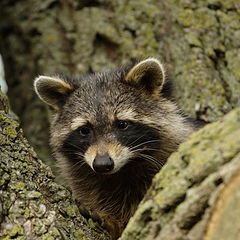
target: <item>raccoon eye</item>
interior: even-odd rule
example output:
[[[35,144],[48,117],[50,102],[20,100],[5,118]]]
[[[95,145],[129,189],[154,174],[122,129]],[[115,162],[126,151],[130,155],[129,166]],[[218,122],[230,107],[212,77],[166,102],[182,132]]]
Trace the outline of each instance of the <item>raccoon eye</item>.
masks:
[[[91,130],[90,127],[86,126],[82,126],[79,130],[79,131],[82,136],[86,136],[90,134]]]
[[[128,121],[121,120],[117,122],[117,128],[123,130],[127,129],[129,125]]]

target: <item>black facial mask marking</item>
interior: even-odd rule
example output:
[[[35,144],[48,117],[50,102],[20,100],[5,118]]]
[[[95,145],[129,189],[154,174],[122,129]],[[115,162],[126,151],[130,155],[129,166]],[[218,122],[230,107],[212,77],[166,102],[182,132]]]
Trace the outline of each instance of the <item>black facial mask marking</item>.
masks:
[[[68,134],[68,135],[64,141],[60,149],[64,156],[74,163],[82,159],[83,161],[83,157],[88,148],[90,147],[93,137],[91,133],[85,136],[83,136],[82,132],[86,132],[86,129],[84,129],[81,127]]]
[[[129,122],[129,124],[127,128],[122,130],[117,128],[115,129],[115,133],[117,137],[117,139],[122,145],[127,147],[133,150],[139,150],[144,148],[149,149],[159,149],[160,143],[160,137],[159,132],[158,130],[148,126],[146,124],[134,122]]]

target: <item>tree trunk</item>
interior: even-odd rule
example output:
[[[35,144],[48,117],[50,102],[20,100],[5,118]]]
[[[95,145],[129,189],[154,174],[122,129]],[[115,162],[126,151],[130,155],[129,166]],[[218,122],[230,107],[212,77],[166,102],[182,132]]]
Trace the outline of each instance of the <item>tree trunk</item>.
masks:
[[[7,112],[8,106],[5,97],[1,95],[0,102],[0,239],[5,240],[11,239],[26,240],[40,239],[44,240],[65,239],[77,240],[82,239],[87,239],[91,240],[98,239],[110,239],[109,235],[95,223],[91,219],[88,221],[81,216],[77,207],[72,199],[71,193],[64,187],[54,182],[54,178],[49,167],[44,164],[37,158],[36,154],[23,136],[18,122],[11,118]]]

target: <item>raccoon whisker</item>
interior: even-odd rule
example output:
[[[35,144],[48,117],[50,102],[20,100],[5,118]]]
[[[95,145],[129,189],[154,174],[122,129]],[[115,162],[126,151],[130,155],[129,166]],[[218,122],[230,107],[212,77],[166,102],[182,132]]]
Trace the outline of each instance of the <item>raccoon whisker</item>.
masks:
[[[157,162],[157,164],[159,164],[162,168],[164,166],[165,162],[166,161],[162,161],[159,159],[157,159],[152,156],[148,155],[150,158],[155,159],[153,160]]]
[[[163,152],[162,150],[151,148],[142,148],[138,149],[133,149],[135,150],[130,149],[131,151],[131,153],[141,153],[145,151],[150,151]]]
[[[64,150],[61,152],[69,153],[79,156],[82,158],[84,158],[84,155],[80,153],[70,150]]]
[[[145,160],[145,158],[151,160],[155,163],[158,163],[156,159],[155,159],[149,155],[141,153],[140,152],[139,156],[144,158]]]
[[[146,154],[140,153],[139,155],[145,159],[148,160],[159,168],[159,166],[161,167],[164,165],[155,158],[151,156]]]
[[[74,169],[75,167],[79,167],[79,169],[82,165],[87,164],[83,159],[84,159],[84,155],[81,153],[70,150],[63,149],[65,150],[61,150],[65,153],[70,153],[79,157],[77,160],[77,162],[72,165],[71,168]],[[79,166],[77,165],[82,164]]]
[[[137,148],[133,147],[135,148],[130,148],[130,151],[133,153],[137,153],[145,151],[151,151],[162,152],[162,150],[161,149],[153,148],[149,148],[144,146],[141,148]]]
[[[161,140],[157,139],[156,140],[152,140],[141,143],[133,147],[130,147],[130,150],[133,150],[143,145],[151,143],[158,142]]]
[[[79,152],[78,152],[71,150],[64,150],[66,149],[62,150],[62,152],[76,154],[81,155],[83,157],[85,156]]]
[[[159,165],[155,163],[151,160],[147,158],[143,158],[144,160],[145,161],[149,163],[145,166],[147,166],[147,169],[152,170],[154,172],[155,172],[161,169],[161,165]]]
[[[134,143],[141,139],[141,138],[145,136],[143,135],[142,135],[129,144],[130,146],[131,147],[132,147]]]
[[[150,140],[150,141],[143,142],[138,144],[138,145],[132,147],[130,146],[130,149],[134,149],[139,147],[145,144],[151,143],[152,141],[155,141],[155,140]],[[157,141],[157,140],[156,140]]]
[[[79,161],[77,162],[73,165],[71,167],[72,169],[77,170],[79,169],[86,164],[84,161]]]
[[[82,151],[83,149],[81,147],[70,142],[67,143],[67,144],[76,148],[77,149]]]
[[[140,137],[136,139],[130,144],[129,145],[130,148],[135,148],[142,145],[143,144],[147,143],[145,142],[141,143],[135,146],[134,147],[134,143],[138,141],[145,136],[144,135],[140,136]],[[154,141],[152,140],[151,140],[149,141]],[[147,142],[148,142],[148,141],[147,140]]]
[[[141,156],[145,157],[145,158],[150,160],[157,165],[161,165],[160,162],[156,161],[158,160],[148,155],[142,154]]]
[[[80,153],[75,153],[75,155],[79,156],[83,158],[84,158],[84,155]]]
[[[142,151],[151,151],[162,152],[162,150],[153,148],[145,148],[143,149],[139,149]]]

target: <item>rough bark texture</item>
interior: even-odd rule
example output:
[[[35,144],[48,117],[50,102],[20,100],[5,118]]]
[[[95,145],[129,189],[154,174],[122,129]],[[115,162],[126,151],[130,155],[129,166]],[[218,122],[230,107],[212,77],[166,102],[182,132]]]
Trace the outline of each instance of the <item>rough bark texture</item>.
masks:
[[[198,132],[192,135],[190,139],[181,145],[177,153],[172,154],[167,163],[160,172],[155,176],[152,187],[149,190],[134,216],[130,221],[120,240],[139,239],[184,240],[238,240],[240,236],[240,107],[227,115],[221,121],[210,124]]]
[[[47,110],[37,99],[32,90],[32,84],[33,78],[40,74],[52,74],[56,72],[79,74],[108,69],[129,62],[133,59],[148,56],[154,56],[164,61],[169,69],[176,88],[175,96],[183,109],[192,116],[209,121],[215,120],[239,104],[240,86],[240,57],[239,53],[240,23],[240,8],[238,0],[208,0],[204,1],[172,0],[167,1],[133,0],[110,1],[106,0],[83,1],[65,0],[58,1],[54,0],[32,1],[28,0],[18,1],[0,0],[0,16],[5,20],[0,22],[0,31],[2,38],[0,44],[0,51],[3,55],[6,68],[6,75],[10,88],[10,99],[15,112],[20,116],[25,134],[43,159],[50,158],[46,145],[48,141],[46,124],[47,120]]]
[[[85,240],[88,239],[92,240],[97,239],[110,239],[108,235],[96,224],[90,220],[88,221],[81,216],[77,207],[72,199],[71,193],[64,187],[54,182],[54,178],[49,167],[44,164],[37,158],[36,154],[23,136],[18,122],[11,118],[7,112],[7,104],[4,96],[1,95],[0,100],[0,239],[3,240],[15,239],[20,240],[27,240],[40,239],[44,240],[65,239],[77,240],[81,239]]]

